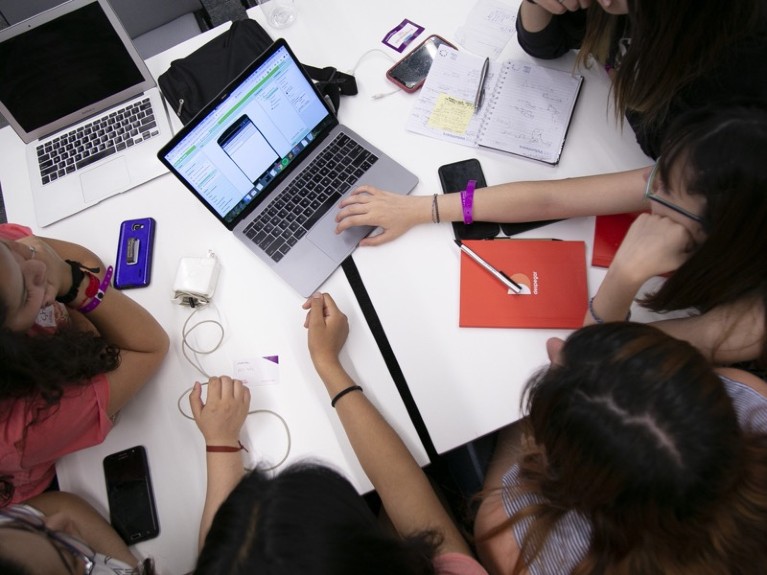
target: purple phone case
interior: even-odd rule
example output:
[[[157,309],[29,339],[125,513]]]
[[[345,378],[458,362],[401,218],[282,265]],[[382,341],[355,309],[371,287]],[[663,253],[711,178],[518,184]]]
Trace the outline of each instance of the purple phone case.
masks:
[[[152,255],[155,229],[155,220],[151,218],[142,218],[140,219],[127,220],[121,223],[114,281],[114,286],[119,289],[147,286],[150,282],[151,276]]]

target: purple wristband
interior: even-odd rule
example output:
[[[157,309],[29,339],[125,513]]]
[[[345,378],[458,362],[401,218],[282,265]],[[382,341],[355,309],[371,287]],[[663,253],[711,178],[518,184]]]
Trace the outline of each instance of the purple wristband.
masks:
[[[469,180],[466,185],[466,189],[460,192],[461,203],[463,210],[463,218],[464,224],[468,225],[473,222],[473,198],[476,184],[476,180]]]
[[[96,294],[85,304],[77,309],[81,313],[86,314],[94,310],[100,304],[104,297],[105,293],[110,285],[113,272],[113,267],[109,266],[106,271],[105,276],[100,285]]]

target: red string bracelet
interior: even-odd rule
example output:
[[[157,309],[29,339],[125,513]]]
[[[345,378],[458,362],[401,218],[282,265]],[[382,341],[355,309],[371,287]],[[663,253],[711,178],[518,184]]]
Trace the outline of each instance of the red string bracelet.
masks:
[[[242,444],[238,439],[238,447],[230,446],[216,446],[206,445],[206,452],[218,452],[231,453],[238,452],[242,450],[249,451]]]
[[[100,304],[104,297],[104,295],[110,285],[113,272],[113,267],[109,266],[106,271],[105,277],[99,286],[96,292],[89,301],[80,307],[78,311],[84,314],[91,312]],[[86,295],[89,295],[89,292],[92,288],[93,280],[86,289]]]

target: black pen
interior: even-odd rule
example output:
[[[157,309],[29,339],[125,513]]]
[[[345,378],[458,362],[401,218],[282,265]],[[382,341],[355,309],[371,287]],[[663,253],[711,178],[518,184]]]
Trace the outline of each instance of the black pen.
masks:
[[[482,67],[477,92],[475,97],[474,106],[475,114],[481,106],[484,97],[485,89],[485,85],[489,68],[490,61],[488,57],[486,57]]]
[[[458,240],[454,240],[457,246],[472,259],[479,264],[499,281],[516,294],[520,294],[522,291],[522,286],[513,280],[506,274],[502,271],[498,270],[481,257],[475,252]]]

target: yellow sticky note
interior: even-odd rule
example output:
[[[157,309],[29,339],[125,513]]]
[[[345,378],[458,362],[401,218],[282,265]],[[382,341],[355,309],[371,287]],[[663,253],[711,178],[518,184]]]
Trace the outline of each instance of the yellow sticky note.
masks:
[[[445,94],[440,94],[428,121],[428,125],[430,128],[443,130],[458,134],[465,134],[469,124],[475,112],[473,104],[467,101],[457,99]]]

